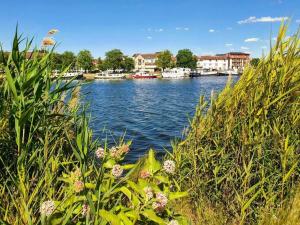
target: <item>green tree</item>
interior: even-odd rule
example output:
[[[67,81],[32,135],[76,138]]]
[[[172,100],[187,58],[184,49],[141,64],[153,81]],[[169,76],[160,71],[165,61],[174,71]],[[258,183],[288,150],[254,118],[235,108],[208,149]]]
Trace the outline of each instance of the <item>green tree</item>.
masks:
[[[53,53],[51,56],[51,63],[50,63],[52,71],[53,70],[60,70],[58,71],[62,70],[62,55],[58,53]]]
[[[256,67],[258,65],[260,61],[260,59],[258,58],[254,58],[252,59],[251,59],[250,63],[251,65]]]
[[[106,55],[105,61],[105,65],[106,69],[111,69],[115,70],[117,69],[121,69],[123,65],[124,56],[120,49],[114,49],[113,50],[106,52],[105,57]]]
[[[98,68],[96,69],[103,71],[104,69],[103,65],[104,66],[103,60],[102,60],[100,56],[96,61],[97,61],[96,67]]]
[[[62,64],[62,68],[65,68],[70,66],[70,69],[74,69],[75,68],[76,58],[75,54],[73,52],[69,51],[65,51],[61,56]]]
[[[181,49],[183,50],[179,50],[176,57],[177,62],[176,63],[177,67],[187,68],[194,69],[195,69],[197,64],[197,60],[196,56],[194,56],[191,50],[187,49]]]
[[[86,50],[81,50],[83,51],[80,51],[77,57],[77,63],[78,67],[82,68],[83,69],[86,71],[91,70],[93,67],[93,58],[90,51]]]
[[[172,57],[172,53],[168,50],[166,50],[164,51],[159,53],[156,63],[157,67],[161,68],[163,70],[167,68],[169,68],[173,67]]]
[[[122,69],[124,69],[124,71],[129,72],[130,72],[134,69],[135,65],[134,60],[130,57],[126,56],[123,58]]]

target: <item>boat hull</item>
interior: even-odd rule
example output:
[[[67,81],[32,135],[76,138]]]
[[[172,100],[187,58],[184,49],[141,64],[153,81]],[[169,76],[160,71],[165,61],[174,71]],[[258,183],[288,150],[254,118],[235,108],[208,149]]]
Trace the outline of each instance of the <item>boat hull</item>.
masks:
[[[115,80],[124,79],[126,78],[126,74],[104,74],[104,75],[100,73],[94,76],[96,77],[93,78],[97,79],[106,80]]]
[[[200,77],[201,75],[201,73],[195,73],[197,72],[193,73],[190,73],[189,77],[194,78]]]
[[[158,77],[155,75],[132,75],[132,78],[135,79],[154,79]]]

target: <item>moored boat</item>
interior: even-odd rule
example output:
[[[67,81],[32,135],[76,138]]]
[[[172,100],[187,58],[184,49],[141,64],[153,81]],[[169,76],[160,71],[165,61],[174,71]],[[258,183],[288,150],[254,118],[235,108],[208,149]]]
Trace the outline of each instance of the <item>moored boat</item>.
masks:
[[[236,76],[240,74],[238,71],[234,70],[228,70],[224,71],[220,71],[219,74],[221,76],[227,76],[231,75]]]
[[[114,79],[124,79],[126,76],[126,74],[118,72],[111,71],[109,70],[110,71],[106,71],[99,73],[97,73],[94,78],[97,79],[109,79],[107,80],[111,79],[113,80]]]
[[[194,78],[202,76],[201,75],[201,73],[196,71],[192,71],[189,76],[189,77]]]
[[[218,75],[218,71],[214,70],[204,69],[200,71],[200,75],[203,76],[214,76]]]
[[[138,72],[132,75],[132,78],[135,79],[152,79],[157,78],[157,75],[153,75],[143,71],[142,72]]]
[[[64,74],[63,75],[62,77],[66,79],[71,79],[76,77],[78,79],[82,79],[83,77],[83,73],[79,72],[68,72]]]
[[[83,77],[83,72],[77,71],[65,72],[67,73],[62,74],[58,71],[57,70],[55,71],[54,72],[52,76],[54,77],[58,77],[60,76],[64,79],[71,79],[75,78],[78,79],[82,79]]]
[[[189,77],[191,70],[188,68],[174,68],[172,69],[167,69],[163,72],[162,73],[162,78],[169,79],[178,79],[182,78]]]

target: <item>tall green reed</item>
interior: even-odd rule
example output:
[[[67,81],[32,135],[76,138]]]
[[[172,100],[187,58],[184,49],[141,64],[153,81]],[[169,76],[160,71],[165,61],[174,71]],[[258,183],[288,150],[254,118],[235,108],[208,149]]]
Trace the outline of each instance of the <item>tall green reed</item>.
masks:
[[[265,207],[277,207],[284,203],[299,182],[300,120],[300,63],[299,32],[289,38],[286,37],[287,25],[283,25],[279,30],[278,37],[268,56],[264,57],[256,67],[248,66],[238,82],[233,86],[229,78],[227,86],[219,95],[212,94],[209,109],[205,110],[208,103],[201,98],[191,125],[190,132],[185,140],[174,147],[174,158],[179,165],[180,174],[177,179],[181,182],[181,187],[185,187],[191,193],[193,201],[198,202],[202,199],[206,199],[215,206],[220,205],[225,208],[229,220],[239,223],[256,223],[258,219],[260,210]]]

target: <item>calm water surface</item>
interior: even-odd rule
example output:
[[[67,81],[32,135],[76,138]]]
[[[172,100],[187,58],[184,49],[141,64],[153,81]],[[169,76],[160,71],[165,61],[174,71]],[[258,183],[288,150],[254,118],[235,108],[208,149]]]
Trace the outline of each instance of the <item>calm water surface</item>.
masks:
[[[90,106],[91,120],[91,127],[93,130],[95,138],[106,140],[111,144],[118,142],[119,138],[125,133],[125,139],[133,141],[127,160],[134,161],[143,155],[150,148],[156,149],[159,153],[163,153],[165,149],[170,149],[170,141],[176,138],[182,138],[183,131],[189,124],[189,119],[193,116],[196,107],[199,101],[199,97],[203,95],[208,99],[212,90],[219,91],[223,89],[228,78],[226,77],[203,77],[192,79],[168,80],[153,79],[149,80],[94,81],[89,83],[82,88],[82,97],[84,102],[88,102]],[[236,76],[235,80],[239,79]]]

